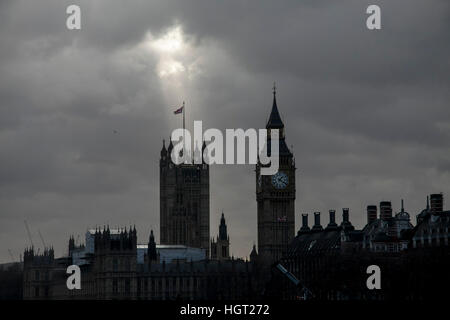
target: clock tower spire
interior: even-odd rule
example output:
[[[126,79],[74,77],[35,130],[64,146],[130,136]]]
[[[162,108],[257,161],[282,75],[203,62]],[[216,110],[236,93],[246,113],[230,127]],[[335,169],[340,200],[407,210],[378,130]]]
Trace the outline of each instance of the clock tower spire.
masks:
[[[276,88],[274,84],[273,91],[273,100],[272,107],[269,119],[266,125],[268,132],[268,138],[267,145],[270,146],[270,131],[277,128],[280,132],[279,137],[279,169],[277,173],[271,176],[263,175],[260,174],[261,163],[257,163],[256,168],[256,189],[258,232],[258,251],[263,263],[272,263],[280,259],[285,253],[289,244],[295,236],[295,196],[296,192],[295,181],[295,165],[294,158],[285,141],[285,128],[278,109],[276,97]]]

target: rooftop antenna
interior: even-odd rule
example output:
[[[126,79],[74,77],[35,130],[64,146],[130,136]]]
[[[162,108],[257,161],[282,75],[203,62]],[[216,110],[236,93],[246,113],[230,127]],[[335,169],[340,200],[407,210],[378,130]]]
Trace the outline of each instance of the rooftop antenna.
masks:
[[[43,244],[44,248],[46,248],[47,247],[45,243],[44,239],[39,229],[38,228],[38,233],[41,240]]]
[[[34,246],[31,235],[28,224],[26,220],[24,220],[24,222],[26,229],[30,242],[32,246],[33,248]]]

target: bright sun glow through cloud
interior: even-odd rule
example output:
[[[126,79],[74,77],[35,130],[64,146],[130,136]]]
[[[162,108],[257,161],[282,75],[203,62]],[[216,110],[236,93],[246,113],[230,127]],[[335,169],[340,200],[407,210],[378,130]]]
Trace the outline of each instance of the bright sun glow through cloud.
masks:
[[[181,28],[180,26],[177,26],[170,30],[164,35],[161,38],[154,40],[152,44],[154,48],[162,52],[172,53],[180,50],[183,46],[183,40]]]
[[[158,75],[162,78],[179,74],[180,73],[186,71],[186,68],[182,61],[183,55],[188,55],[189,47],[184,41],[182,30],[180,26],[176,26],[167,32],[167,33],[156,39],[150,35],[148,38],[148,43],[151,49],[157,52],[160,59],[157,68]]]
[[[185,34],[181,25],[176,24],[161,34],[156,35],[149,32],[144,41],[139,45],[147,52],[156,56],[157,62],[154,70],[160,81],[160,87],[166,103],[172,109],[167,109],[168,115],[173,113],[173,107],[182,105],[182,101],[192,102],[187,91],[195,85],[195,77],[201,73],[201,67],[205,48],[202,46],[196,46],[190,36]],[[172,121],[175,118],[171,117]]]

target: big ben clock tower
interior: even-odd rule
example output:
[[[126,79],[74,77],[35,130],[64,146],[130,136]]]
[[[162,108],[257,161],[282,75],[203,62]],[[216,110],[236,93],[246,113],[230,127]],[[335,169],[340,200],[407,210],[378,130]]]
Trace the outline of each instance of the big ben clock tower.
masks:
[[[288,245],[295,236],[295,197],[296,193],[295,182],[295,161],[293,155],[286,144],[284,126],[279,113],[276,100],[276,91],[274,85],[273,96],[273,103],[270,117],[265,128],[268,130],[268,146],[270,146],[270,131],[273,129],[279,129],[279,169],[277,173],[271,176],[267,175],[260,175],[260,169],[262,165],[259,161],[256,167],[256,187],[257,209],[258,237],[258,246],[259,256],[264,263],[272,263],[280,259],[286,251]]]

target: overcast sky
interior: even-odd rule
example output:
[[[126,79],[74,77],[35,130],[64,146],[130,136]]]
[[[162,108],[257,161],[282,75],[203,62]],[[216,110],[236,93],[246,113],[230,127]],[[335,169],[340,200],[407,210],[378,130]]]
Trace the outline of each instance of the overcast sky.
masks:
[[[109,223],[110,227],[137,224],[139,242],[147,242],[151,227],[159,240],[159,153],[163,142],[181,123],[181,117],[172,114],[184,99],[187,105],[187,124],[203,119],[203,128],[263,128],[271,109],[273,80],[278,83],[277,102],[286,127],[287,144],[293,147],[297,168],[296,230],[300,223],[300,214],[313,212],[322,211],[322,224],[328,223],[328,209],[338,209],[338,222],[342,221],[341,208],[349,207],[352,224],[362,228],[366,220],[365,206],[389,199],[397,213],[402,197],[414,223],[416,214],[424,208],[427,193],[444,192],[444,200],[450,198],[450,0],[420,0],[372,1],[350,0],[234,1],[104,0],[40,1],[0,0],[0,262],[10,261],[8,249],[17,257],[29,243],[23,220],[28,220],[35,246],[43,246],[38,235],[39,229],[46,243],[54,245],[57,257],[66,253],[68,237],[73,234],[83,240],[86,229]],[[247,257],[256,238],[256,207],[254,166],[211,166],[211,236],[217,235],[221,210],[225,211],[233,256]],[[369,4],[379,4],[382,11],[382,30],[367,31],[365,10]],[[74,32],[66,29],[66,6],[77,3],[81,7],[82,29]]]

